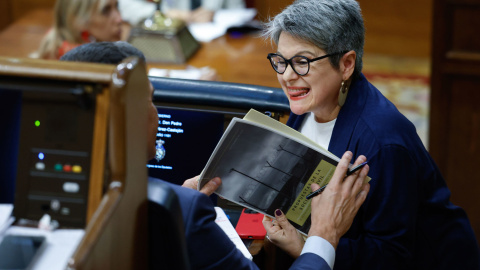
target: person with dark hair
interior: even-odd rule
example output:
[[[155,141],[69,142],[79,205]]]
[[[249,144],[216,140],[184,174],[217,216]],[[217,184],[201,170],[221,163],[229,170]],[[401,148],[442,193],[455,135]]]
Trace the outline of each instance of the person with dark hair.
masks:
[[[358,172],[346,177],[347,168],[352,158],[352,152],[346,152],[341,159],[329,184],[322,194],[311,199],[312,211],[312,224],[309,232],[309,236],[300,256],[295,262],[291,269],[333,269],[335,249],[341,236],[348,230],[358,210],[369,192],[369,184],[365,181],[369,169],[368,165]],[[179,198],[184,223],[186,243],[191,269],[259,269],[254,263],[246,258],[223,231],[215,222],[216,213],[210,199],[206,196],[197,191],[165,182],[161,180],[156,180],[170,186]],[[98,63],[119,64],[119,59],[131,56],[141,57],[141,52],[126,42],[118,42],[111,44],[103,42],[101,43],[91,43],[82,45],[64,55],[61,60],[70,61],[81,61]],[[158,121],[158,116],[154,104],[150,101],[148,127],[151,133],[146,141],[150,158],[155,156],[155,147],[154,143]],[[214,178],[200,191],[208,195],[213,193],[221,183],[221,179]],[[273,227],[287,221],[279,209],[276,214],[278,220],[271,223]],[[360,155],[354,165],[366,162],[366,157]],[[318,185],[312,184],[312,190],[319,189]],[[120,52],[114,53],[108,51],[113,48]]]
[[[118,41],[116,42],[100,42],[92,43],[87,46],[82,46],[72,49],[72,51],[64,55],[59,59],[62,61],[87,62],[97,63],[112,64],[117,64],[126,58],[131,56],[135,56],[139,58],[144,62],[146,62],[144,54],[138,49],[131,45],[127,42],[123,41]]]
[[[276,52],[268,54],[268,59],[290,104],[291,112],[287,125],[299,131],[337,156],[349,150],[356,156],[361,154],[369,157],[371,191],[349,231],[340,240],[337,251],[335,269],[480,269],[480,257],[478,244],[466,213],[459,207],[450,203],[450,192],[442,175],[417,134],[414,125],[401,114],[362,74],[362,62],[365,30],[359,3],[354,0],[297,0],[273,18],[266,24],[264,36],[277,46]],[[270,226],[266,227],[272,241],[295,257],[299,255],[304,241],[292,228],[292,224],[286,223],[281,233],[273,234]]]

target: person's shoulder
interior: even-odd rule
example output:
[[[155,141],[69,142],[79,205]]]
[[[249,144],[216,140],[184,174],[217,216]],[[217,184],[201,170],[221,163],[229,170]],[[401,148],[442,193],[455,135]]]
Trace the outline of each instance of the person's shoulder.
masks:
[[[193,197],[202,195],[202,194],[195,190],[188,188],[183,187],[179,185],[175,184],[159,179],[151,177],[148,178],[149,184],[148,183],[149,192],[152,192],[153,189],[157,189],[159,188],[173,191],[179,198],[186,197]]]
[[[362,75],[361,82],[358,86],[361,88],[357,95],[362,94],[365,99],[363,107],[360,112],[355,133],[363,137],[367,137],[369,140],[373,140],[380,145],[390,144],[407,145],[411,144],[411,140],[418,136],[416,129],[412,122],[405,117],[396,107],[393,103],[386,98],[383,94],[364,77]]]
[[[367,122],[369,121],[385,121],[387,122],[394,121],[398,124],[399,123],[406,124],[411,122],[397,109],[397,107],[389,100],[373,85],[365,79],[365,81],[362,85],[367,96],[366,98],[365,109],[362,114]]]
[[[366,123],[372,125],[372,128],[378,127],[380,129],[404,130],[406,128],[410,129],[414,127],[410,120],[405,117],[391,101],[386,98],[376,87],[367,81],[367,83],[363,86],[369,89],[365,89],[367,93],[367,98],[364,111],[362,113],[362,120]]]
[[[171,198],[176,197],[180,206],[185,223],[190,221],[188,220],[194,216],[194,213],[207,213],[204,211],[208,211],[214,214],[215,212],[214,208],[212,203],[208,196],[196,190],[188,188],[182,186],[158,179],[149,177],[148,182],[148,196],[149,200],[154,201],[159,200],[156,198]]]
[[[289,269],[294,270],[326,270],[330,270],[329,266],[323,258],[315,254],[311,253],[305,253],[298,257]]]

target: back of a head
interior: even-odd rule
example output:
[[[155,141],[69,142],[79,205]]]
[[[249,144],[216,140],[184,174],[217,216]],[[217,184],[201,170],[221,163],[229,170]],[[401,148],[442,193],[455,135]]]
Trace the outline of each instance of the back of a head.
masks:
[[[99,42],[87,43],[79,46],[71,50],[64,55],[59,59],[62,61],[87,62],[93,63],[118,64],[126,58],[132,56],[137,56],[145,62],[146,60],[144,54],[139,50],[130,44],[126,42],[122,41],[116,42]]]

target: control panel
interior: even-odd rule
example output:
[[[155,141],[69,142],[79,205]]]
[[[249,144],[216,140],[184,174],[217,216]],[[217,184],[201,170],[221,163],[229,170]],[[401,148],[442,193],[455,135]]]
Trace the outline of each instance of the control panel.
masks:
[[[38,220],[45,214],[49,214],[53,220],[57,220],[60,226],[75,227],[84,227],[86,223],[86,215],[88,203],[88,193],[95,114],[95,106],[94,97],[86,94],[76,94],[71,91],[56,93],[40,93],[24,91],[22,99],[20,134],[20,142],[18,156],[14,214],[17,219]]]

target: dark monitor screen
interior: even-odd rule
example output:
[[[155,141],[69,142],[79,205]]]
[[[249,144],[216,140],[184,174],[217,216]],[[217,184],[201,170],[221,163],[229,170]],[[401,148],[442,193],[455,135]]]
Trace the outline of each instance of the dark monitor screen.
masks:
[[[2,121],[2,129],[0,133],[0,169],[1,173],[0,182],[0,203],[5,203],[14,204],[15,184],[17,165],[20,124],[20,120],[22,97],[21,91],[11,91],[0,89],[0,114]]]
[[[216,112],[211,112],[157,107],[159,118],[159,124],[157,136],[157,147],[157,156],[147,164],[149,176],[157,178],[173,183],[181,185],[185,180],[191,178],[200,174],[221,137],[224,130],[225,114]]]

